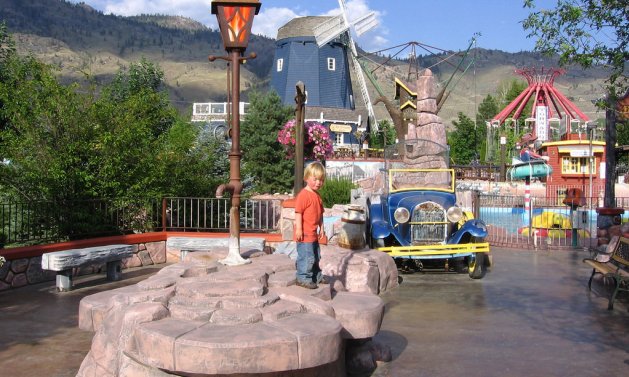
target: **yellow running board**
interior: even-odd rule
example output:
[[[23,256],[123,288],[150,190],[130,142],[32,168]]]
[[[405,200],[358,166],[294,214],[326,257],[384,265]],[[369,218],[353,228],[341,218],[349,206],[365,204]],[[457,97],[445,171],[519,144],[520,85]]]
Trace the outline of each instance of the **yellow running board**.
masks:
[[[379,251],[386,252],[393,257],[398,256],[410,256],[433,255],[444,255],[464,253],[489,253],[490,251],[488,242],[483,243],[461,244],[431,245],[405,246],[395,246],[378,248]]]

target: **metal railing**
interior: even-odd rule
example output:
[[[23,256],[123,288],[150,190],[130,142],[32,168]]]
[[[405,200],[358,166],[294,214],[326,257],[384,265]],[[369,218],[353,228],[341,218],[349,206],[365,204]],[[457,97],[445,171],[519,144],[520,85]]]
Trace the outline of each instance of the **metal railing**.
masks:
[[[89,238],[156,231],[213,232],[229,232],[230,199],[220,198],[182,198],[173,197],[149,199],[80,200],[57,202],[44,201],[0,203],[0,248],[6,245],[18,246],[39,244]],[[241,202],[240,220],[241,232],[278,232],[281,213],[281,199],[246,199]]]
[[[201,231],[218,232],[229,231],[229,220],[230,200],[226,198],[173,198],[163,198],[163,206],[165,210],[163,230],[184,231]],[[240,221],[241,231],[250,232],[273,232],[279,230],[279,224],[281,216],[281,199],[246,199],[241,203],[240,214]]]
[[[600,197],[585,198],[585,205],[574,209],[564,204],[559,205],[556,200],[547,200],[546,198],[532,197],[530,210],[525,210],[523,197],[519,196],[489,195],[480,195],[479,208],[479,216],[488,226],[488,235],[487,240],[491,245],[520,248],[553,249],[565,247],[592,249],[597,247],[597,227],[598,215],[595,209],[600,206]],[[616,198],[616,206],[620,208],[629,208],[629,198]],[[629,222],[629,214],[625,213],[620,221]]]

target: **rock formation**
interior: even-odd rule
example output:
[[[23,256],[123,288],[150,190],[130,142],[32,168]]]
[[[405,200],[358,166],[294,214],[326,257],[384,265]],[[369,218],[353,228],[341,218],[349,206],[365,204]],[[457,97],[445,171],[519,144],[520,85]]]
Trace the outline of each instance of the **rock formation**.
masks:
[[[208,376],[238,375],[274,377],[291,376],[346,375],[346,365],[361,365],[361,360],[369,360],[371,364],[380,355],[391,355],[386,347],[375,343],[365,348],[365,342],[378,332],[384,313],[383,302],[375,293],[397,285],[397,271],[391,258],[371,250],[351,251],[328,246],[322,249],[322,268],[331,278],[331,284],[311,290],[295,286],[295,263],[285,255],[257,253],[249,265],[226,267],[216,262],[227,254],[227,249],[189,252],[185,261],[165,267],[157,274],[135,285],[87,296],[80,302],[79,327],[95,333],[91,349],[78,372],[79,377],[135,376],[158,377],[181,375]],[[353,340],[359,348],[352,348]]]

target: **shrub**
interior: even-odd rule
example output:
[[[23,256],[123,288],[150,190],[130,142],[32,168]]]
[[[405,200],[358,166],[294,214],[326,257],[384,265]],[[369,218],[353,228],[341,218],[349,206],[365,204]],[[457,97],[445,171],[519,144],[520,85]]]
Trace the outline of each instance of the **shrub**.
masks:
[[[349,178],[332,178],[326,180],[324,186],[318,191],[321,197],[325,208],[331,208],[335,204],[346,204],[350,203],[351,197],[351,190],[357,187]]]

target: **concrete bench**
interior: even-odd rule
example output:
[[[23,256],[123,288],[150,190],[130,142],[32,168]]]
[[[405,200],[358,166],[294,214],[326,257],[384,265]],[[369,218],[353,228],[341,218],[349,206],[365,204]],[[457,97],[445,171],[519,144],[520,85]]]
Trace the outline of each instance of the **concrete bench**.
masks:
[[[128,245],[119,244],[117,245],[110,245],[67,250],[42,254],[42,269],[56,271],[56,286],[59,291],[70,291],[72,288],[72,269],[86,265],[106,263],[107,280],[116,281],[121,279],[121,260],[133,256],[133,245]]]
[[[612,249],[611,253],[608,258],[601,259],[597,258],[593,259],[587,258],[582,261],[593,268],[587,287],[591,290],[591,285],[594,275],[599,273],[605,278],[612,277],[615,283],[615,288],[610,297],[608,305],[608,310],[613,310],[614,301],[619,291],[625,291],[629,292],[629,238],[614,236],[608,247]]]
[[[196,237],[169,237],[167,240],[167,247],[170,248],[179,249],[180,253],[180,260],[184,261],[188,252],[199,251],[205,251],[217,248],[228,248],[229,238]],[[241,237],[240,242],[241,251],[254,250],[264,251],[265,245],[265,238],[245,237],[247,238]]]

